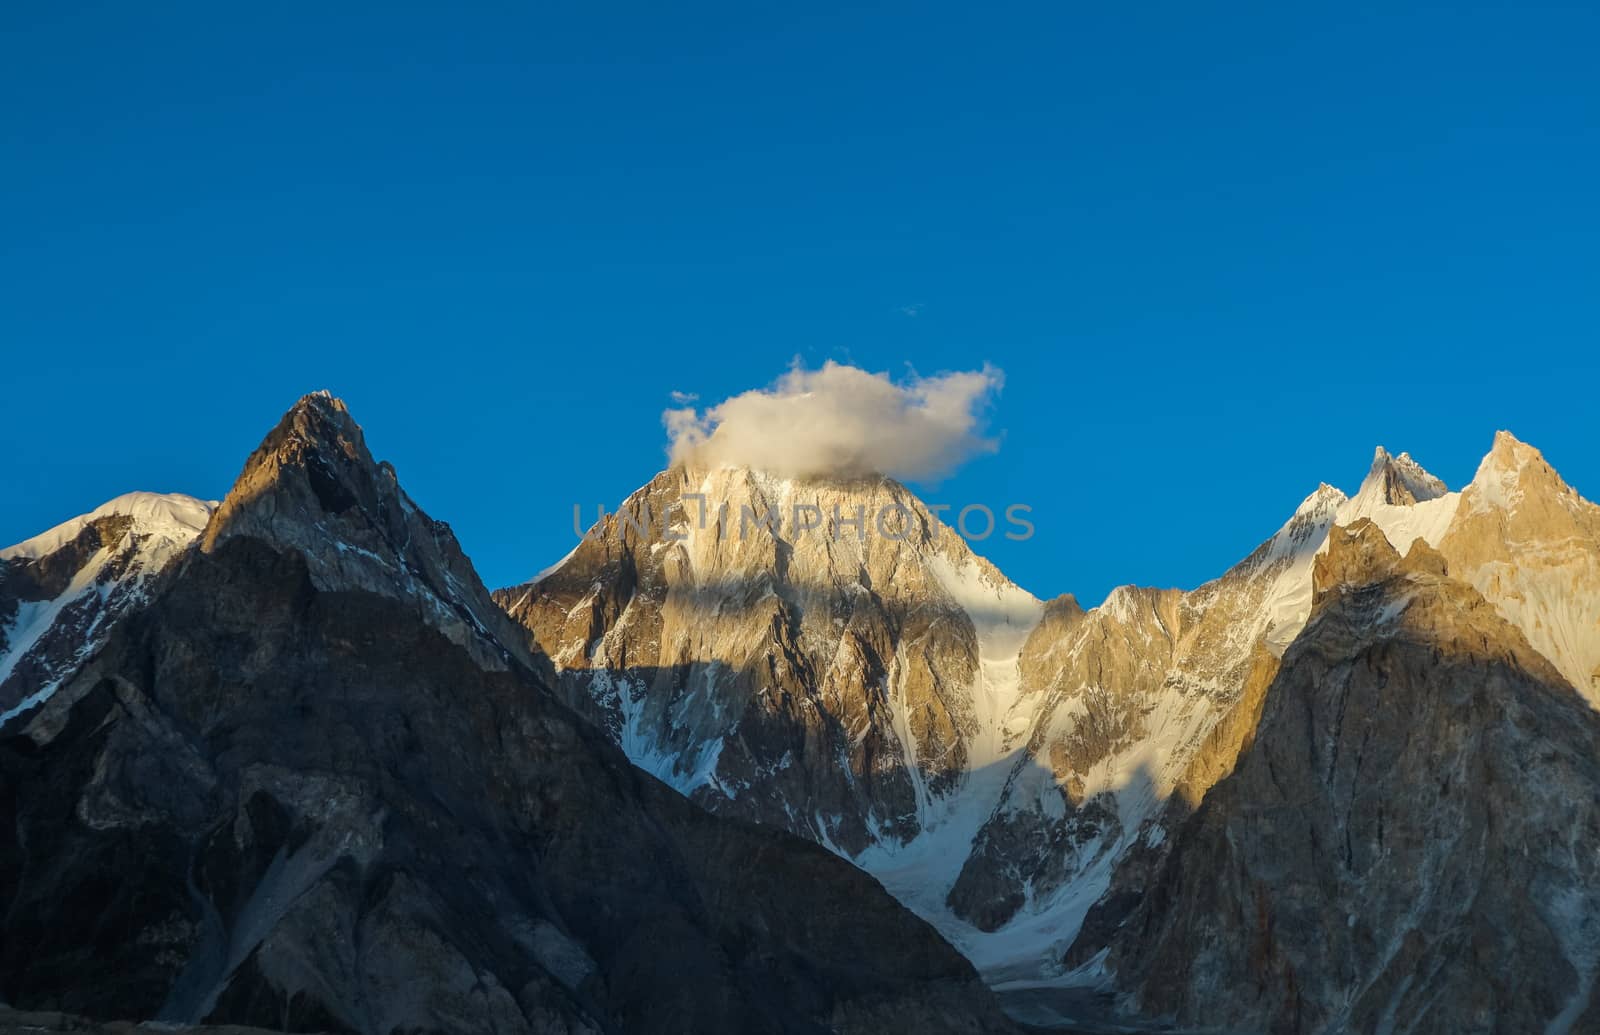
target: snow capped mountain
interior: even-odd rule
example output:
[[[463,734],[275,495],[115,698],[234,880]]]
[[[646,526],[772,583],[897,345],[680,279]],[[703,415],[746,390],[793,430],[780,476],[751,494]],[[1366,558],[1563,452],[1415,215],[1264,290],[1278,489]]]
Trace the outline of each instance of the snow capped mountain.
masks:
[[[136,492],[123,495],[26,541],[0,551],[0,725],[45,701],[99,645],[117,616],[146,601],[150,582],[199,535],[217,504],[182,495]]]
[[[932,822],[971,769],[989,764],[1007,748],[1007,724],[1020,735],[1015,657],[1041,610],[1038,602],[1006,580],[899,484],[885,478],[842,482],[781,479],[739,468],[699,471],[675,465],[633,495],[562,563],[533,583],[497,595],[558,664],[564,695],[603,726],[639,765],[709,807],[796,830],[851,856],[881,840],[906,841]]]
[[[1467,487],[1454,492],[1409,456],[1379,449],[1354,495],[1321,484],[1248,557],[1193,591],[1122,586],[1087,611],[1070,595],[1043,603],[1007,579],[905,487],[887,477],[785,478],[742,467],[671,466],[633,494],[563,559],[525,585],[488,594],[449,529],[417,509],[336,398],[303,398],[255,450],[222,504],[136,492],[0,553],[0,722],[44,745],[114,676],[117,714],[151,716],[166,684],[146,684],[115,628],[168,645],[197,623],[195,656],[162,655],[180,680],[168,705],[209,717],[203,655],[230,659],[236,688],[275,685],[274,664],[298,671],[302,690],[335,671],[333,705],[381,726],[360,698],[338,698],[380,668],[416,714],[458,724],[439,687],[516,685],[516,694],[553,691],[599,730],[480,701],[473,728],[495,729],[486,770],[455,770],[464,727],[430,747],[451,759],[440,778],[507,794],[548,818],[528,774],[595,809],[637,810],[632,790],[612,801],[550,759],[610,772],[566,738],[604,737],[637,766],[708,810],[802,835],[869,872],[1003,989],[1109,980],[1143,1009],[1203,1022],[1312,1031],[1335,1025],[1415,1030],[1466,1023],[1396,975],[1464,952],[1452,932],[1466,920],[1440,888],[1474,888],[1502,948],[1542,961],[1536,1005],[1523,1009],[1513,991],[1492,993],[1484,1008],[1514,1028],[1581,1021],[1596,980],[1587,836],[1600,783],[1584,752],[1600,720],[1600,509],[1566,484],[1538,451],[1502,431]],[[200,801],[216,779],[197,746],[174,764]],[[153,718],[132,757],[154,757],[188,735]],[[1234,987],[1271,989],[1244,1005],[1184,969],[1196,958]],[[267,710],[227,733],[258,750],[250,730],[284,718],[246,693],[233,705]],[[1497,897],[1480,867],[1496,866],[1529,889],[1523,902]],[[1264,956],[1239,955],[1253,917],[1268,916]],[[1406,874],[1431,874],[1422,907],[1407,906]],[[375,759],[418,733],[387,726]],[[1509,828],[1475,801],[1523,810]],[[1376,829],[1351,817],[1356,800],[1384,817]],[[228,652],[270,641],[271,663]],[[211,601],[243,593],[224,625]],[[1531,786],[1517,768],[1526,759],[1552,789]],[[303,917],[292,938],[331,938]],[[1416,749],[1408,755],[1406,717],[1421,716]],[[176,581],[167,612],[143,618]],[[1449,791],[1408,793],[1437,776]],[[1381,755],[1399,776],[1362,767]],[[1267,818],[1300,807],[1303,824]],[[425,689],[405,664],[433,672]],[[878,932],[901,930],[884,912]]]
[[[217,506],[217,501],[202,501],[186,495],[131,492],[106,502],[88,513],[69,520],[19,544],[0,550],[0,560],[38,560],[67,546],[87,528],[104,518],[123,517],[130,519],[132,531],[142,535],[157,536],[169,541],[186,542],[198,535]]]
[[[1175,832],[1248,744],[1279,664],[1314,610],[1314,573],[1334,528],[1367,521],[1402,553],[1419,539],[1475,584],[1562,671],[1593,673],[1600,660],[1594,510],[1504,434],[1472,486],[1454,493],[1409,456],[1379,450],[1354,496],[1322,484],[1272,537],[1221,577],[1190,592],[1121,587],[1088,612],[1069,596],[1043,606],[975,555],[902,487],[883,479],[811,483],[777,479],[744,469],[665,471],[609,517],[566,559],[529,584],[496,596],[556,660],[567,699],[596,717],[633,760],[713,810],[787,827],[850,857],[950,938],[996,983],[1049,980],[1095,905],[1161,864]],[[917,513],[921,535],[900,543],[820,521],[820,533],[741,532],[738,514],[799,503],[844,515],[893,502]],[[690,521],[703,505],[717,520]]]
[[[296,544],[311,561],[311,578],[322,590],[365,590],[409,601],[428,622],[490,663],[506,665],[508,653],[522,664],[539,667],[523,630],[509,621],[481,586],[448,526],[425,517],[399,487],[392,468],[374,460],[343,403],[324,392],[302,398],[249,459],[231,491],[221,504],[176,494],[129,493],[0,553],[0,723],[42,703],[100,644],[116,617],[146,602],[152,579],[193,544],[209,553],[236,536],[267,537]]]
[[[1596,707],[1600,707],[1600,509],[1566,484],[1538,451],[1501,430],[1470,484],[1460,492],[1450,492],[1405,455],[1391,459],[1381,448],[1361,492],[1338,512],[1338,524],[1351,525],[1363,517],[1373,520],[1396,549],[1404,553],[1417,538],[1439,550],[1455,575],[1469,582],[1555,664],[1567,681]]]
[[[1303,503],[1283,529],[1223,579],[1188,595],[1121,588],[1087,615],[1069,599],[1046,607],[995,571],[901,486],[885,479],[801,482],[734,468],[696,472],[677,466],[634,494],[564,561],[532,583],[496,595],[555,659],[568,700],[597,718],[634,761],[713,810],[784,826],[850,856],[936,925],[992,974],[1038,965],[1064,948],[1118,858],[1142,836],[1217,720],[1238,699],[1257,642],[1291,640],[1310,608],[1310,565],[1345,496],[1325,485]],[[902,541],[839,526],[833,515],[876,514],[900,506],[917,516],[918,533]],[[743,516],[796,508],[814,507],[827,518],[807,533],[754,527]]]

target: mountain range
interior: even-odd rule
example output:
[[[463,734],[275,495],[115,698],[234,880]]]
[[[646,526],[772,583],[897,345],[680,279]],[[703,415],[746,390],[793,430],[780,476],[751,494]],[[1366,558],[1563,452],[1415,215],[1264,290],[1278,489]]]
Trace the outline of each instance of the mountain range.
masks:
[[[0,830],[0,999],[25,1010],[307,1031],[1008,1031],[995,995],[1027,1021],[1061,1020],[1017,1005],[1089,989],[1125,1023],[1269,1032],[1600,1031],[1600,509],[1566,485],[1538,451],[1501,431],[1468,486],[1453,492],[1410,457],[1379,450],[1355,495],[1319,485],[1253,553],[1196,590],[1121,587],[1087,610],[1070,595],[1042,602],[1006,578],[904,486],[884,476],[792,479],[748,468],[673,464],[601,520],[566,558],[525,584],[488,593],[447,526],[417,509],[339,401],[321,394],[302,399],[262,443],[222,502],[134,493],[0,553]],[[815,513],[815,528],[758,517]]]
[[[292,1032],[1006,1031],[1009,1026],[968,962],[860,870],[785,832],[712,816],[631,765],[600,733],[556,699],[529,637],[495,608],[447,526],[422,513],[369,451],[343,404],[322,395],[304,398],[267,437],[218,506],[181,498],[129,497],[5,554],[0,604],[7,618],[8,714],[0,738],[0,998],[18,1010],[178,1024],[225,1023]]]

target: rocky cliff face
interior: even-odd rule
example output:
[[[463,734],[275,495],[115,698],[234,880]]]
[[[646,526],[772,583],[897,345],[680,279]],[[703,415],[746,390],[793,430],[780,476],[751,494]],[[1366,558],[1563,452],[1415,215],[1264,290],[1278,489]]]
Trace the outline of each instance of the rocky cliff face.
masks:
[[[1098,953],[1141,1010],[1204,1025],[1263,1031],[1593,1031],[1600,1022],[1594,979],[1599,958],[1600,722],[1546,659],[1472,587],[1448,575],[1445,558],[1420,542],[1403,559],[1374,524],[1364,520],[1334,532],[1316,570],[1317,600],[1308,628],[1289,649],[1266,695],[1259,724],[1234,773],[1217,784],[1174,836],[1174,845],[1138,907],[1108,935],[1091,922],[1077,955]]]
[[[447,529],[411,506],[387,468],[374,464],[338,401],[312,396],[296,407],[258,450],[198,541],[149,586],[147,603],[113,621],[102,647],[52,693],[0,731],[0,999],[21,1008],[181,1022],[241,1023],[288,1031],[414,1032],[685,1031],[997,1031],[1006,1028],[969,964],[865,875],[802,839],[713,817],[630,765],[599,733],[551,696],[523,638],[508,634]]]

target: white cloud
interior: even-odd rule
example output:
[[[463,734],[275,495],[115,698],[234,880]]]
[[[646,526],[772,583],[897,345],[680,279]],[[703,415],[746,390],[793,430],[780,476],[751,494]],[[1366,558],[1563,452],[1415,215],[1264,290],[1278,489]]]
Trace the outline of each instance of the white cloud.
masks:
[[[668,410],[663,416],[671,441],[671,459],[701,466],[746,466],[794,477],[829,476],[847,477],[878,473],[909,480],[931,480],[943,476],[974,455],[995,451],[998,443],[981,435],[982,411],[1004,382],[1000,371],[988,366],[978,371],[949,373],[897,383],[887,376],[830,361],[817,371],[796,365],[769,389],[749,390],[699,412],[692,408]]]
[[[669,393],[672,401],[678,405],[683,406],[697,401],[699,396],[695,393],[674,390]]]

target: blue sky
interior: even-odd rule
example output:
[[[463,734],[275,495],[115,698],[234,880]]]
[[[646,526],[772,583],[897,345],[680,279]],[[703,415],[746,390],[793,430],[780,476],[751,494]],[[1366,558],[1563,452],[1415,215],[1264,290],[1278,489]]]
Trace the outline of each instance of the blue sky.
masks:
[[[1321,479],[1353,491],[1377,443],[1410,451],[1454,487],[1466,481],[1499,426],[1537,445],[1581,492],[1600,497],[1595,411],[1600,400],[1600,80],[1592,66],[1600,9],[1582,6],[905,5],[388,4],[330,14],[319,5],[23,3],[0,10],[0,368],[5,397],[0,541],[12,543],[130,488],[222,495],[256,442],[301,392],[325,387],[344,397],[418,502],[453,525],[490,585],[519,581],[569,549],[572,502],[613,504],[662,466],[671,390],[717,399],[773,381],[796,356],[904,374],[1001,367],[1007,379],[990,421],[1003,446],[925,494],[940,501],[1031,504],[1038,535],[983,550],[1035,593],[1097,600],[1117,582],[1190,586],[1218,573],[1274,530]]]

